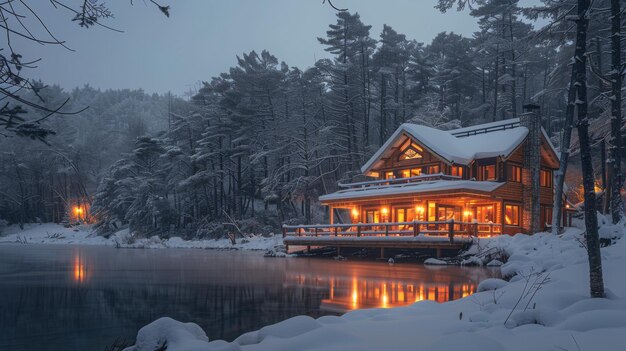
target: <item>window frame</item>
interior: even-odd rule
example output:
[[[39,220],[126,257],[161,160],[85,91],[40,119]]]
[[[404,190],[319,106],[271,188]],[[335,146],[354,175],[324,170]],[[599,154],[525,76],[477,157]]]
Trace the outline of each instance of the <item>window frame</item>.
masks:
[[[523,169],[521,165],[514,163],[507,163],[507,181],[518,183],[522,183],[522,175]],[[512,176],[514,173],[519,176],[519,178],[517,177],[513,178]],[[517,169],[518,171],[519,169],[519,174],[516,173],[518,172],[512,172]]]
[[[506,226],[515,227],[519,227],[521,226],[522,216],[522,207],[520,203],[505,202],[503,208],[503,224]],[[507,207],[513,207],[517,208],[517,219],[516,223],[515,221],[511,223],[510,224],[506,222],[507,212]]]
[[[541,187],[548,188],[552,188],[553,184],[553,181],[552,170],[540,169],[540,177],[539,182]]]
[[[491,164],[477,165],[477,180],[482,181],[496,181],[498,176],[497,172],[497,168],[495,163],[489,163]],[[488,178],[486,175],[486,169],[493,167],[493,178]]]

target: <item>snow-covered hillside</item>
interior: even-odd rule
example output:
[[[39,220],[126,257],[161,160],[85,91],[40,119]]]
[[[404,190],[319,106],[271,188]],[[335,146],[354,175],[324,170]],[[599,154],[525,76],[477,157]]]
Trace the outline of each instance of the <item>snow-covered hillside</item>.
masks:
[[[167,350],[247,350],[251,351],[312,350],[442,350],[520,351],[525,350],[617,350],[623,348],[626,329],[626,283],[623,273],[626,262],[626,240],[615,240],[615,244],[602,250],[607,299],[589,299],[587,256],[584,249],[581,231],[571,230],[558,238],[548,234],[504,236],[481,242],[482,248],[497,247],[511,256],[501,268],[505,276],[511,276],[510,282],[490,279],[479,286],[479,292],[463,299],[441,304],[430,301],[418,302],[410,306],[391,309],[370,309],[353,311],[340,317],[328,316],[315,319],[304,316],[295,317],[241,336],[232,343],[219,340],[209,342],[205,334],[195,324],[184,324],[164,317],[138,331],[137,345],[127,351],[151,350],[167,341]],[[614,228],[604,228],[618,236],[622,235]]]

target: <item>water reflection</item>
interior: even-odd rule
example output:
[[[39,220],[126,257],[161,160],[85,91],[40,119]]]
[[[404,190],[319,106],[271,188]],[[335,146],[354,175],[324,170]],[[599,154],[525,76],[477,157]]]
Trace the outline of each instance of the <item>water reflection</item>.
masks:
[[[385,263],[298,258],[294,259],[265,259],[259,253],[194,250],[134,250],[103,247],[73,247],[58,245],[0,245],[0,346],[14,351],[41,349],[68,350],[102,350],[118,338],[133,340],[139,328],[161,316],[197,323],[206,331],[210,339],[233,339],[243,333],[301,314],[317,317],[327,314],[337,314],[357,308],[382,307],[395,307],[426,299],[442,302],[464,296],[473,292],[478,281],[493,275],[489,270],[454,267],[431,269],[415,264],[389,265]]]
[[[305,273],[293,274],[287,274],[287,285],[295,285],[313,286],[320,289],[328,288],[328,298],[322,299],[320,309],[324,311],[341,313],[356,309],[369,308],[387,308],[403,306],[424,300],[444,302],[465,297],[475,292],[477,280],[459,281],[458,277],[454,276],[447,280],[445,275],[438,278],[439,282],[432,282],[432,276],[426,271],[409,279],[402,277],[397,279],[371,278],[354,276],[350,277],[329,275],[325,276]]]
[[[85,281],[86,277],[86,267],[85,260],[80,253],[76,253],[74,258],[73,269],[73,275],[74,281],[78,283],[82,283]]]

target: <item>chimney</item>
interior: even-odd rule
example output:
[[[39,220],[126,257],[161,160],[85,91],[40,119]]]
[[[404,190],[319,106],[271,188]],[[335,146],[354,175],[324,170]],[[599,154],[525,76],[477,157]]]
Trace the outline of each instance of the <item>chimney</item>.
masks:
[[[529,131],[524,148],[523,194],[523,211],[522,220],[524,229],[531,235],[542,230],[542,225],[540,221],[540,148],[542,135],[541,130],[541,123],[540,106],[533,104],[523,105],[524,112],[520,116],[520,125],[526,127]]]

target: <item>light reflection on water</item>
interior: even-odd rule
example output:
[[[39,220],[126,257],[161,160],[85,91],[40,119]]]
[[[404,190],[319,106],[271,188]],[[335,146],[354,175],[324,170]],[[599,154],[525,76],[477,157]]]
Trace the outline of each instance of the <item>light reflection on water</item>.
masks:
[[[138,329],[157,318],[166,316],[199,324],[212,340],[223,338],[230,341],[241,334],[296,315],[305,314],[316,317],[326,314],[339,314],[353,309],[376,307],[388,308],[410,304],[420,300],[447,301],[470,295],[480,280],[495,275],[493,271],[481,268],[441,267],[426,267],[416,264],[395,264],[361,261],[342,261],[302,258],[265,258],[258,252],[191,250],[151,250],[55,245],[0,245],[0,346],[16,351],[38,349],[71,350],[103,350],[117,338],[133,340]]]

